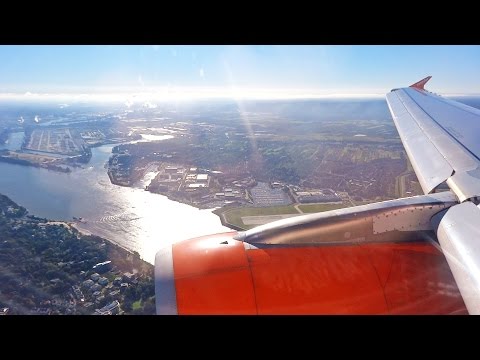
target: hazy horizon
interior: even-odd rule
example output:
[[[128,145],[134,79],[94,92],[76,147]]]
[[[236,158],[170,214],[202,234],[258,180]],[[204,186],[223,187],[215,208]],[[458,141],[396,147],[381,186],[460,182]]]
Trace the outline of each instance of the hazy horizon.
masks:
[[[356,45],[352,46],[246,45],[198,45],[190,46],[158,45],[136,46],[64,45],[51,46],[41,45],[16,46],[3,44],[0,48],[0,97],[19,97],[25,94],[54,94],[58,96],[77,96],[83,94],[99,96],[116,95],[154,94],[158,98],[178,99],[191,98],[289,98],[382,96],[393,88],[407,86],[429,75],[433,77],[427,87],[443,95],[480,94],[480,69],[477,62],[480,57],[480,46],[456,46]]]
[[[103,92],[83,93],[0,93],[0,101],[6,101],[10,100],[14,101],[37,102],[47,101],[48,102],[59,102],[67,106],[69,103],[90,102],[125,103],[128,107],[132,105],[141,103],[150,104],[169,102],[210,101],[235,101],[242,100],[246,101],[277,100],[339,100],[384,99],[388,92],[382,93],[341,93],[297,92],[282,91],[277,89],[270,92],[265,90],[261,91],[235,91],[223,90],[212,91],[192,88],[187,91],[179,91],[167,92],[161,91],[153,92],[121,92],[107,93]],[[479,97],[480,93],[445,93],[440,95],[447,97]]]

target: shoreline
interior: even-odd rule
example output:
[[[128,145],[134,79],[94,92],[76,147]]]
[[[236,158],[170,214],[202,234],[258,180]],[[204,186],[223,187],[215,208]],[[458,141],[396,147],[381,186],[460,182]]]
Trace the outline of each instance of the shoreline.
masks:
[[[242,232],[246,231],[246,230],[238,226],[228,223],[225,218],[224,213],[229,210],[221,211],[222,208],[219,208],[212,211],[212,213],[213,213],[219,217],[222,224],[224,226],[233,230]],[[217,211],[218,209],[218,213]]]
[[[44,220],[43,224],[48,225],[62,225],[71,230],[73,229],[77,232],[82,236],[94,236],[109,242],[113,245],[118,247],[132,255],[137,255],[143,261],[150,264],[148,261],[142,258],[138,251],[134,251],[107,237],[100,235],[94,233],[84,228],[80,227],[78,223],[74,221],[58,220],[51,219],[47,218],[42,218],[30,213],[28,209],[24,208],[26,212],[24,216],[26,217],[30,217],[37,220]],[[9,198],[6,194],[0,193],[0,196],[3,196],[7,198],[18,206],[23,207]]]
[[[64,168],[58,165],[36,163],[21,159],[18,159],[6,156],[0,155],[0,162],[3,162],[11,164],[29,167],[41,168],[44,169],[54,171],[61,173],[71,173],[71,170],[72,171],[68,165]]]
[[[177,198],[169,195],[170,194],[165,194],[153,192],[150,193],[167,197],[170,201],[174,201],[180,203],[193,207],[199,210],[211,210],[211,213],[215,214],[219,219],[222,225],[230,229],[238,231],[243,231],[245,230],[232,224],[228,223],[223,215],[224,212],[230,210],[227,208],[223,209],[226,206],[210,208],[212,207],[200,207],[197,205],[192,203],[187,200],[181,198]],[[144,190],[147,191],[149,190]]]
[[[55,220],[47,219],[47,222],[44,224],[53,225],[64,225],[68,228],[72,228],[76,230],[77,232],[83,236],[95,236],[103,239],[117,246],[130,253],[130,254],[134,254],[136,252],[132,250],[127,248],[119,243],[105,236],[96,234],[84,228],[80,227],[78,223],[74,221],[69,221]],[[140,257],[142,260],[147,262],[149,262],[144,259]]]
[[[61,223],[66,224],[72,227],[82,235],[85,236],[95,236],[103,239],[117,246],[118,246],[129,253],[132,254],[138,253],[138,252],[125,247],[125,246],[116,241],[102,235],[100,235],[93,233],[89,230],[80,227],[78,223],[74,222],[62,221],[57,221],[57,223]],[[144,259],[139,255],[140,258],[144,261],[148,263],[150,263],[148,261]]]

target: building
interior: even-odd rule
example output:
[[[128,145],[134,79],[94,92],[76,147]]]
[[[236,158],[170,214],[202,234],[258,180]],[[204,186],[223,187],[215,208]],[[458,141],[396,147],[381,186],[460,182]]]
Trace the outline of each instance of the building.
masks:
[[[206,186],[206,184],[202,183],[191,183],[193,184],[188,184],[187,188],[205,188]]]
[[[82,283],[83,288],[89,289],[94,285],[94,281],[90,279],[86,280]]]
[[[101,276],[97,273],[93,273],[90,277],[90,279],[96,282],[100,277]]]
[[[78,286],[75,285],[71,287],[73,291],[75,296],[78,300],[83,302],[85,300],[84,295]]]
[[[114,301],[100,309],[95,310],[96,313],[100,315],[113,315],[118,313],[120,309],[120,303],[116,300]]]
[[[92,270],[96,271],[100,273],[103,273],[108,271],[111,270],[112,266],[112,264],[110,260],[103,262],[97,264],[92,267]]]
[[[328,189],[324,190],[306,191],[296,191],[298,202],[303,203],[341,203],[342,199],[336,195],[336,193]]]
[[[95,284],[89,289],[94,293],[98,291],[101,291],[102,290],[102,286],[98,284]]]
[[[103,277],[102,277],[98,280],[98,284],[103,285],[101,286],[106,286],[108,283],[109,282],[107,278]]]
[[[198,174],[196,178],[197,182],[207,182],[208,180],[208,174]]]
[[[167,166],[165,169],[165,173],[170,173],[172,174],[177,173],[178,169],[177,167]]]
[[[7,315],[9,313],[10,309],[7,307],[3,307],[5,308],[0,308],[0,315]]]
[[[128,273],[128,272],[123,274],[123,281],[126,282],[131,282],[135,279],[135,275],[132,273]]]

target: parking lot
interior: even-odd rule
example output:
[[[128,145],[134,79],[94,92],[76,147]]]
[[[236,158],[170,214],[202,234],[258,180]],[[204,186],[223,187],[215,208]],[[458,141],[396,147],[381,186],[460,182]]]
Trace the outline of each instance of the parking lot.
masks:
[[[259,182],[257,186],[253,187],[250,191],[253,201],[254,206],[264,207],[273,206],[284,205],[288,205],[292,203],[292,202],[288,195],[281,189],[272,189],[267,183],[263,183]]]

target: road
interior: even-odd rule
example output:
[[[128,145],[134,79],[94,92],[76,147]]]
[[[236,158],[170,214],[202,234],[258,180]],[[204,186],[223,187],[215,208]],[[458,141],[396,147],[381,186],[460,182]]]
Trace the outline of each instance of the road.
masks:
[[[299,208],[299,205],[301,204],[298,204],[294,205],[294,208],[301,214],[305,213]]]

